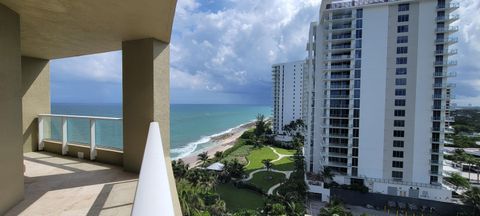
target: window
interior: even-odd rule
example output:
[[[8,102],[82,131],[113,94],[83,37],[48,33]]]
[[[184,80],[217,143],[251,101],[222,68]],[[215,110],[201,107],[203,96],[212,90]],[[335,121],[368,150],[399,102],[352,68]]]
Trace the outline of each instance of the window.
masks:
[[[356,20],[356,28],[362,28],[362,20],[360,19],[361,20]]]
[[[409,11],[409,4],[408,3],[406,4],[399,4],[398,12],[399,11]]]
[[[361,58],[361,52],[362,54],[361,50],[355,50],[355,58]]]
[[[405,125],[405,121],[403,120],[394,120],[394,127],[404,127]]]
[[[408,36],[398,36],[397,39],[397,43],[400,44],[404,43],[408,43]]]
[[[409,15],[399,15],[398,18],[398,22],[408,22],[409,20]]]
[[[361,71],[359,70],[355,70],[355,75],[354,73],[355,77],[356,78],[360,78],[361,76]]]
[[[360,108],[360,100],[354,100],[354,108]]]
[[[363,9],[357,9],[357,12],[356,17],[358,18],[362,18],[363,16]]]
[[[403,75],[407,74],[407,68],[396,68],[396,75]]]
[[[407,57],[399,57],[397,59],[396,57],[396,62],[397,66],[399,64],[407,64]]]
[[[403,85],[401,86],[406,85],[407,81],[406,78],[397,78],[395,81],[396,85]]]
[[[395,91],[395,95],[398,96],[405,96],[406,94],[406,89],[396,89]]]
[[[408,32],[408,25],[401,25],[403,26],[398,26],[397,29],[397,33],[401,33]]]
[[[357,40],[358,38],[362,38],[362,30],[356,30],[356,36]]]
[[[362,41],[360,40],[356,40],[355,45],[356,43],[356,48],[362,48]]]
[[[360,90],[354,90],[354,98],[360,98]]]
[[[355,60],[355,68],[361,68],[361,60]]]
[[[392,161],[392,167],[397,168],[403,168],[403,162],[401,161]]]
[[[406,100],[404,99],[396,99],[395,102],[395,106],[405,106],[406,104]]]
[[[407,54],[408,52],[408,47],[397,47],[397,54]]]
[[[404,117],[405,115],[405,110],[395,110],[394,112],[394,116],[399,117]]]
[[[394,130],[394,134],[393,132],[394,137],[404,137],[405,133],[404,131],[398,130]]]
[[[404,141],[396,140],[394,140],[393,143],[393,147],[403,148],[404,146]]]
[[[360,88],[360,80],[355,80],[354,83],[354,88]]]
[[[403,172],[397,171],[392,171],[392,178],[399,179],[403,178]]]
[[[404,152],[402,151],[393,151],[393,157],[399,158],[403,158],[404,154]]]

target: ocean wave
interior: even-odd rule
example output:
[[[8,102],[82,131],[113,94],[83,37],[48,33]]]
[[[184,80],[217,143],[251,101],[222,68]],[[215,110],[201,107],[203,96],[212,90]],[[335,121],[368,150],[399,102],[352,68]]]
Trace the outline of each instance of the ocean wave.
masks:
[[[241,124],[218,133],[207,136],[202,137],[198,140],[193,142],[188,143],[186,146],[178,148],[171,149],[169,153],[174,153],[179,155],[171,159],[175,160],[186,157],[193,154],[194,153],[209,147],[211,146],[207,146],[203,148],[199,147],[200,146],[209,143],[217,137],[219,137],[235,131],[243,127],[256,121],[257,120],[251,120],[251,121]]]

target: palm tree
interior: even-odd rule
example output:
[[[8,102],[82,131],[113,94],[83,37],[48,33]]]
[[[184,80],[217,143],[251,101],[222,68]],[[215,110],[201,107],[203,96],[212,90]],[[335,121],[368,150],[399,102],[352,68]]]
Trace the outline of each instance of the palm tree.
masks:
[[[265,159],[263,160],[262,161],[262,162],[267,171],[270,171],[271,167],[272,169],[273,163],[271,161],[273,160],[269,159]]]
[[[267,128],[266,125],[265,116],[261,114],[258,114],[256,118],[256,124],[255,131],[254,131],[256,136],[259,137],[265,134],[266,128]]]
[[[467,191],[463,194],[462,201],[469,205],[473,206],[474,210],[474,214],[472,215],[477,215],[478,212],[480,212],[480,188],[476,187],[472,187],[471,189]]]
[[[197,212],[205,207],[205,204],[202,198],[201,193],[197,188],[191,185],[188,181],[184,180],[180,180],[177,184],[177,191],[183,215],[193,215]]]
[[[189,168],[189,165],[184,163],[185,162],[181,159],[177,160],[172,161],[172,167],[175,178],[183,178],[186,174]]]
[[[216,151],[214,155],[215,161],[220,161],[223,157],[223,152],[221,151],[217,151],[217,153]]]
[[[205,167],[208,161],[209,155],[208,157],[208,152],[203,152],[197,155],[197,159],[202,162],[202,167]]]
[[[331,167],[325,167],[321,173],[322,178],[323,176],[324,182],[328,184],[332,182],[333,178],[335,175],[330,168]]]
[[[225,215],[227,211],[226,204],[223,200],[219,199],[217,199],[214,204],[209,207],[209,211],[208,212],[212,215]]]
[[[231,161],[230,161],[226,164],[225,169],[231,177],[236,178],[241,178],[243,175],[245,171],[244,170],[244,165],[239,162],[237,158],[236,158]]]
[[[460,188],[469,188],[470,186],[470,184],[468,180],[460,175],[461,174],[456,173],[452,173],[452,175],[446,180],[448,181],[454,185],[456,186],[455,191],[456,191]]]
[[[341,202],[334,200],[332,200],[327,206],[321,209],[320,212],[319,216],[330,216],[334,215],[343,216],[351,216],[352,214],[352,213],[346,210]]]

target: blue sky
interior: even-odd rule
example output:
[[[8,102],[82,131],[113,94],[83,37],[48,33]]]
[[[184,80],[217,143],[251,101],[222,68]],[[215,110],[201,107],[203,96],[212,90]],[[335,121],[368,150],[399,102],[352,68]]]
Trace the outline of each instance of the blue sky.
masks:
[[[318,19],[320,0],[279,0],[271,1],[249,0],[178,0],[171,42],[171,103],[230,103],[271,104],[271,64],[279,62],[300,60],[306,57],[305,46],[308,34],[309,23]],[[70,102],[97,103],[101,102],[116,103],[121,102],[121,51],[86,56],[55,60],[51,62],[52,102]],[[460,65],[453,69],[458,75],[452,81],[458,84],[455,93],[457,98],[455,102],[460,105],[480,105],[480,14],[480,0],[460,0],[461,9],[455,12],[461,15],[461,21],[454,23],[460,26],[460,32],[456,34],[460,41],[456,46],[460,53],[454,57]]]

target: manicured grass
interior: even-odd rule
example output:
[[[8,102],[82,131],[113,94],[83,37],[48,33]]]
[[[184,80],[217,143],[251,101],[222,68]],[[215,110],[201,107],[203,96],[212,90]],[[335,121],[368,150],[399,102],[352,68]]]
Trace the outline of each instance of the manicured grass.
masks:
[[[241,209],[251,209],[253,210],[258,208],[262,208],[264,205],[264,199],[262,195],[256,192],[250,190],[244,189],[239,189],[234,187],[232,183],[225,184],[221,184],[217,185],[216,190],[220,196],[222,200],[226,201],[227,209],[230,211],[235,211]]]
[[[277,153],[285,155],[294,155],[296,150],[285,149],[276,147],[272,147],[277,151]]]
[[[262,171],[254,174],[252,179],[247,182],[253,184],[260,188],[265,192],[267,192],[269,188],[270,188],[276,184],[283,182],[286,178],[286,176],[282,173],[270,172],[266,171]]]
[[[294,161],[292,157],[284,157],[278,161],[274,162],[273,165],[274,163],[273,169],[283,171],[290,171],[294,170],[294,165],[295,167]]]
[[[264,167],[262,160],[266,159],[270,159],[273,160],[279,157],[268,147],[264,146],[264,147],[257,149],[253,149],[247,157],[249,163],[245,170],[248,173],[258,169],[260,169]]]

